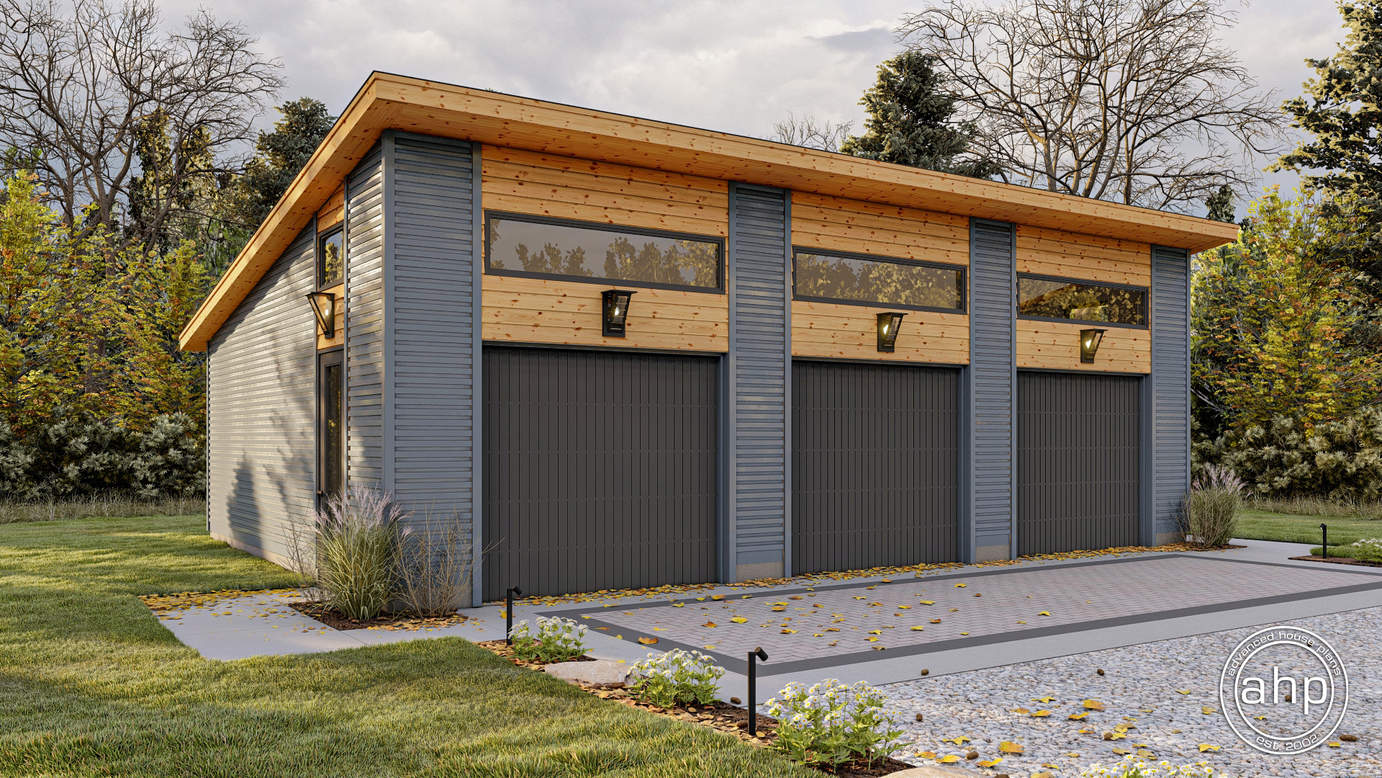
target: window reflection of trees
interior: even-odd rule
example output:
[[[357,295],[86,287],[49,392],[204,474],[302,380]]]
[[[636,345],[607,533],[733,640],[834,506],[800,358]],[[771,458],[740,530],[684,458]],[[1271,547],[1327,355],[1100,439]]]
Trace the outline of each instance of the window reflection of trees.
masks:
[[[714,241],[623,232],[615,228],[607,229],[560,224],[541,223],[490,217],[489,264],[491,268],[586,278],[599,278],[665,285],[715,288],[719,286],[720,244]]]
[[[1094,322],[1139,325],[1146,325],[1146,292],[1142,289],[1103,286],[1070,281],[1029,278],[1019,278],[1018,314],[1024,316],[1077,320]]]
[[[959,310],[963,308],[963,271],[958,268],[946,268],[867,259],[800,252],[796,254],[795,291],[799,297],[832,299],[915,307]]]

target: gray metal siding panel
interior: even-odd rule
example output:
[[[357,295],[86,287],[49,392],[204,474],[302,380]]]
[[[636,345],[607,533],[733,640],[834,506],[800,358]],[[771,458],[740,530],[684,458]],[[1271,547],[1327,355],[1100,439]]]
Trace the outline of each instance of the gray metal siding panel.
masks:
[[[970,491],[967,497],[975,549],[1010,544],[1014,512],[1015,317],[1015,264],[1012,225],[976,220],[971,221],[970,278],[970,358],[968,396],[971,407],[971,430],[969,444]]]
[[[797,360],[793,367],[793,572],[841,570],[955,560],[957,556],[957,481],[959,370],[943,368]]]
[[[393,162],[388,171],[389,205],[388,228],[392,236],[390,284],[387,291],[390,308],[392,368],[386,396],[392,403],[393,446],[392,489],[396,498],[412,512],[412,521],[455,524],[457,542],[470,547],[473,422],[472,210],[470,145],[462,142],[402,135],[393,138]]]
[[[1022,555],[1132,545],[1138,542],[1141,422],[1140,417],[1141,378],[1125,376],[1024,371],[1019,373],[1018,550]]]
[[[1151,361],[1152,401],[1151,414],[1153,468],[1152,505],[1154,512],[1153,525],[1158,536],[1178,532],[1178,518],[1190,483],[1190,425],[1189,408],[1190,386],[1189,355],[1189,261],[1186,251],[1179,249],[1154,247],[1152,251],[1151,302],[1152,350]]]
[[[790,300],[782,279],[788,260],[787,194],[781,190],[731,184],[730,277],[731,342],[728,359],[731,400],[730,438],[733,448],[728,499],[734,519],[733,551],[736,565],[759,563],[787,563],[786,548],[788,398],[787,394],[788,370],[786,320]]]
[[[303,231],[263,277],[218,332],[209,345],[208,404],[208,512],[210,532],[254,552],[280,560],[291,557],[294,523],[310,524],[315,507],[315,320],[304,296],[315,287],[314,226]]]
[[[716,358],[609,351],[489,346],[483,352],[484,412],[484,597],[497,599],[511,585],[529,594],[553,594],[713,580],[716,573],[717,430],[718,366]]]
[[[347,212],[347,301],[346,305],[347,435],[346,467],[348,486],[381,488],[385,486],[385,294],[385,175],[382,148],[376,145],[349,176]]]

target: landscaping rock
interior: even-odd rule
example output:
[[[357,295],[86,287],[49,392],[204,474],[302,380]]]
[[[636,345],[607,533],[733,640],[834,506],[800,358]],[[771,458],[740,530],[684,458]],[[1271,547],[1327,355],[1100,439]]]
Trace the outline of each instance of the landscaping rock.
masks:
[[[624,685],[632,665],[614,660],[564,662],[546,665],[543,671],[564,680],[591,685]]]

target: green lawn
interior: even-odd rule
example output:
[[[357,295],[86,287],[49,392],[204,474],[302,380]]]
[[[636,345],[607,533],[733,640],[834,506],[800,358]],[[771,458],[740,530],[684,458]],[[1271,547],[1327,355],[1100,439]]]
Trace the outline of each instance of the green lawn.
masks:
[[[604,701],[541,674],[518,669],[458,638],[440,639],[298,657],[267,658],[225,663],[204,660],[172,638],[137,598],[138,594],[284,586],[291,582],[283,570],[206,538],[202,517],[150,517],[0,525],[0,775],[330,776],[334,775],[617,776],[812,776],[777,755],[720,734]]]
[[[1329,541],[1331,545],[1350,543],[1358,539],[1382,537],[1382,520],[1370,519],[1276,513],[1247,509],[1240,514],[1236,537],[1242,538],[1319,544],[1321,539],[1320,523],[1328,524]]]

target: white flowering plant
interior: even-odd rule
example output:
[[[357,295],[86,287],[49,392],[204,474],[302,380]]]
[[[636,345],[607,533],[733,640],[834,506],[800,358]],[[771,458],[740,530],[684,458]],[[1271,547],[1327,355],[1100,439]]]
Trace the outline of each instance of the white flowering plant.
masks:
[[[832,678],[809,686],[796,682],[790,683],[765,704],[766,711],[778,721],[774,746],[793,759],[806,764],[825,764],[835,768],[846,762],[861,759],[871,761],[886,757],[899,747],[902,730],[893,716],[885,712],[883,694],[865,682],[847,685]]]
[[[526,620],[516,623],[510,632],[511,646],[517,658],[528,661],[555,662],[569,660],[583,655],[586,649],[583,642],[587,627],[570,620],[558,617],[549,618],[538,617],[534,628]]]
[[[703,705],[713,701],[718,691],[718,681],[726,671],[715,663],[711,657],[700,652],[675,649],[661,654],[651,654],[634,665],[630,673],[627,687],[642,701],[664,708],[672,707],[678,703]]]
[[[1175,765],[1165,760],[1157,762],[1148,762],[1134,755],[1128,755],[1120,762],[1109,765],[1096,763],[1083,770],[1079,774],[1081,778],[1229,778],[1227,774],[1218,772],[1206,762],[1202,761],[1188,764]]]
[[[1382,538],[1364,538],[1350,544],[1330,546],[1329,551],[1330,556],[1347,557],[1368,562],[1382,562]],[[1319,556],[1322,552],[1319,546],[1312,549],[1312,554]]]

